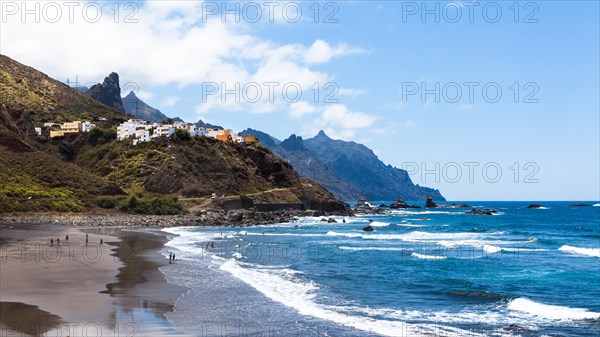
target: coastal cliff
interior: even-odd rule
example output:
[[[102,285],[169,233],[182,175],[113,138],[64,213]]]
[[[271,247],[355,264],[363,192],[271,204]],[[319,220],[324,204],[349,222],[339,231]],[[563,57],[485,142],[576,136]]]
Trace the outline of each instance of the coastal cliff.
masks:
[[[342,200],[358,200],[364,198],[370,200],[421,200],[430,195],[437,200],[445,200],[438,190],[414,184],[406,171],[384,163],[374,154],[372,150],[359,143],[331,139],[324,131],[320,131],[315,137],[307,139],[293,135],[283,141],[277,139],[263,132],[247,128],[242,134],[256,136],[262,145],[266,146],[277,155],[289,162],[300,175],[314,180],[328,189],[338,198]]]

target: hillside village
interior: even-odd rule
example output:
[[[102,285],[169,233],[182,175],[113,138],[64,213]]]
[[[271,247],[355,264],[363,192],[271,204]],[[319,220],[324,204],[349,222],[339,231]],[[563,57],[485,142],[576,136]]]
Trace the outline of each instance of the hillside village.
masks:
[[[192,137],[199,137],[203,136],[225,142],[233,143],[254,144],[258,143],[257,137],[253,136],[242,136],[238,133],[236,134],[230,129],[203,128],[191,123],[179,121],[160,123],[150,123],[144,120],[134,118],[120,124],[117,128],[117,140],[122,141],[131,138],[133,145],[150,141],[154,138],[161,137],[170,137],[175,134],[176,130],[182,130],[188,133]],[[60,124],[54,123],[44,123],[43,127],[50,129],[49,134],[50,138],[61,137],[66,135],[89,132],[96,125],[86,121],[75,121]],[[35,131],[40,137],[42,134],[42,128],[36,126]]]

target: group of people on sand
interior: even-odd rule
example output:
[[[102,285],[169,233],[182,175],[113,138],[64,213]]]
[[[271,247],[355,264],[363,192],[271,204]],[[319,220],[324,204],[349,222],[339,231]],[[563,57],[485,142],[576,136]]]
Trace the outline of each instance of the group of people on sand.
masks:
[[[214,242],[207,242],[205,246],[206,249],[210,248],[214,248]]]
[[[170,264],[175,261],[175,253],[171,252],[169,252],[169,262]]]
[[[86,245],[87,245],[89,241],[89,237],[87,233],[86,232],[85,241]],[[65,240],[68,244],[69,239],[69,235],[67,234],[65,237]],[[60,245],[60,238],[56,238],[56,244],[59,245]],[[54,240],[52,237],[50,240],[50,244],[51,246],[54,244]],[[103,245],[103,240],[101,237],[100,241],[100,245]]]

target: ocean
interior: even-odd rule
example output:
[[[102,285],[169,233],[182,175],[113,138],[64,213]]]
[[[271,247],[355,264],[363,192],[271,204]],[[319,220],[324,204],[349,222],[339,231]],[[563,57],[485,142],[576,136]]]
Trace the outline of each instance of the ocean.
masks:
[[[179,331],[199,336],[600,336],[600,208],[596,201],[592,207],[569,207],[573,202],[543,202],[543,208],[527,209],[528,202],[465,202],[477,208],[489,208],[499,211],[493,216],[465,214],[466,209],[423,209],[395,210],[390,214],[335,218],[338,223],[326,223],[320,218],[302,218],[290,223],[242,228],[224,227],[184,227],[165,229],[170,239],[163,253],[175,252],[176,262],[161,269],[171,283],[186,286],[189,290],[177,302],[168,318]],[[373,232],[361,231],[369,224],[375,228]]]

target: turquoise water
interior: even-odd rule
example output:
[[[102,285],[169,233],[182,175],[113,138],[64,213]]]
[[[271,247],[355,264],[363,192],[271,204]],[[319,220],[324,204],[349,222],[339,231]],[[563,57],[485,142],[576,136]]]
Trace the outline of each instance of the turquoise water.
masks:
[[[498,216],[464,215],[465,209],[399,210],[391,214],[336,218],[337,224],[322,223],[320,218],[304,218],[292,223],[244,228],[175,228],[166,231],[176,234],[168,244],[181,260],[163,271],[171,282],[184,285],[192,290],[177,303],[175,312],[169,317],[178,328],[196,335],[210,335],[219,328],[220,335],[280,335],[282,329],[299,336],[363,336],[376,335],[401,336],[600,336],[600,207],[569,207],[570,202],[543,202],[543,209],[527,209],[527,202],[467,202],[472,206],[496,209]],[[369,224],[375,227],[375,232],[364,232],[360,229]]]

